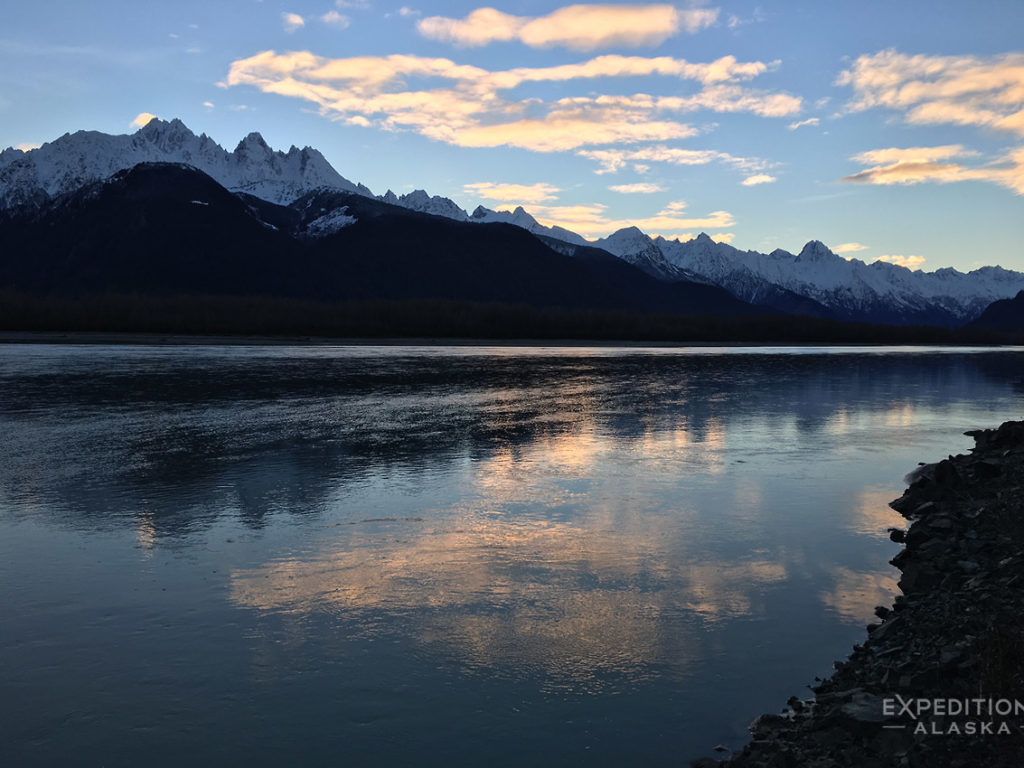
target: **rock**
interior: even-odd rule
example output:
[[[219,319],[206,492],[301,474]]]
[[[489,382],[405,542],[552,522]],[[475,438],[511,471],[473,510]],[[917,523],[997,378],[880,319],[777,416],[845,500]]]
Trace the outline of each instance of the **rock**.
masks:
[[[855,720],[863,722],[881,722],[887,719],[883,711],[883,701],[881,697],[866,692],[862,692],[857,694],[848,702],[842,706],[842,712]]]
[[[846,660],[835,662],[833,675],[814,687],[815,699],[809,705],[792,696],[788,701],[787,717],[766,714],[752,724],[753,741],[723,764],[731,768],[793,765],[810,768],[893,766],[940,768],[977,765],[1012,768],[1024,765],[1024,733],[1015,720],[1011,734],[994,739],[962,732],[957,738],[917,737],[909,730],[884,728],[884,698],[965,699],[977,697],[979,692],[1005,690],[1011,696],[1024,689],[1024,524],[1024,422],[1008,422],[997,429],[971,432],[976,444],[970,455],[953,457],[919,468],[908,477],[908,490],[889,505],[911,521],[907,530],[890,529],[890,539],[905,546],[890,562],[902,572],[892,608],[877,607],[878,624],[869,625],[867,638]]]

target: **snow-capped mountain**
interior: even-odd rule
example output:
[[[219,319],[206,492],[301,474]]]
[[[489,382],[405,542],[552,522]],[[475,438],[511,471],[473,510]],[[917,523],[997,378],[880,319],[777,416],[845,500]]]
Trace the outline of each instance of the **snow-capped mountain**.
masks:
[[[258,133],[250,133],[230,153],[204,134],[196,135],[179,120],[153,120],[133,135],[115,135],[80,130],[27,152],[11,148],[0,152],[0,210],[34,209],[144,163],[174,163],[199,169],[229,191],[246,194],[283,206],[322,190],[330,202],[304,213],[305,237],[322,238],[354,225],[360,216],[349,200],[353,194],[370,200],[460,222],[511,224],[533,234],[550,248],[566,256],[590,248],[600,248],[664,282],[701,282],[722,288],[744,301],[786,312],[871,322],[959,326],[978,316],[992,301],[1012,297],[1024,288],[1024,274],[996,267],[984,267],[965,274],[950,268],[925,273],[882,262],[868,263],[838,256],[818,241],[811,241],[796,255],[779,249],[768,254],[740,250],[703,234],[687,242],[650,237],[633,226],[593,242],[562,227],[542,225],[520,206],[510,213],[478,206],[471,215],[449,198],[431,195],[421,189],[399,196],[390,191],[376,198],[368,188],[342,177],[316,149],[291,147],[288,152],[273,151]]]
[[[382,201],[394,205],[400,206],[408,209],[461,221],[469,220],[469,215],[451,199],[440,196],[431,196],[423,190],[419,189],[397,197],[389,188],[384,195],[377,197]]]
[[[592,245],[603,249],[636,266],[655,277],[668,280],[678,280],[686,277],[685,272],[668,261],[659,247],[637,227],[633,226],[619,230],[605,238],[597,240]]]
[[[950,267],[927,273],[884,262],[867,263],[838,256],[819,241],[810,241],[797,255],[778,249],[769,254],[740,250],[702,234],[687,242],[648,238],[670,264],[702,276],[746,301],[765,304],[764,293],[774,287],[810,300],[826,308],[838,319],[877,322],[959,325],[977,316],[991,301],[1012,296],[1024,287],[1024,274],[997,267],[983,267],[965,274]]]
[[[512,224],[539,236],[551,238],[576,245],[593,245],[580,235],[558,226],[550,227],[542,225],[519,205],[513,212],[491,210],[481,205],[476,208],[471,216],[470,220],[477,223],[492,223],[496,222]]]
[[[541,224],[520,206],[513,211],[496,211],[479,205],[471,215],[449,198],[440,196],[432,196],[423,190],[417,189],[410,193],[398,196],[389,189],[384,195],[378,197],[381,201],[408,209],[461,221],[469,221],[473,223],[505,223],[514,225],[526,230],[537,236],[550,238],[575,245],[594,245],[578,234],[558,226],[550,227]]]
[[[0,154],[0,210],[37,205],[144,162],[172,162],[190,165],[203,171],[230,191],[247,193],[278,204],[287,204],[310,190],[325,187],[366,195],[373,194],[366,187],[352,183],[337,173],[319,151],[308,147],[301,150],[293,146],[287,153],[270,149],[259,133],[251,133],[240,142],[233,152],[228,152],[204,134],[197,136],[178,119],[168,122],[155,119],[132,135],[111,135],[93,131],[78,131],[26,152],[10,148]]]

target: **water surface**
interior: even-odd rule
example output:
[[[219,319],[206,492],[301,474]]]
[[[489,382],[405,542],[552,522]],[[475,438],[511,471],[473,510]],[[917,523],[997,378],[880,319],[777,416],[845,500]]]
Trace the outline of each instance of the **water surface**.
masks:
[[[861,640],[875,605],[891,602],[896,577],[886,527],[903,522],[886,504],[901,493],[907,470],[970,446],[962,431],[1020,417],[1024,355],[1017,351],[726,348],[10,346],[0,347],[0,764],[345,764],[680,764],[720,743],[740,747],[752,717],[780,706]]]

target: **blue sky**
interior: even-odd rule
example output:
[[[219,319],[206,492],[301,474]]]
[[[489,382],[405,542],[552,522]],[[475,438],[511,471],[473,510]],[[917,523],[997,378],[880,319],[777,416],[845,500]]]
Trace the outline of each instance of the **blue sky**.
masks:
[[[275,149],[309,145],[320,149],[341,174],[380,193],[424,188],[472,210],[479,203],[496,209],[521,204],[539,218],[596,237],[633,224],[650,233],[687,238],[703,230],[740,248],[797,250],[812,238],[866,262],[881,258],[929,270],[950,265],[965,270],[993,262],[1024,271],[1024,2],[731,2],[684,5],[653,3],[571,5],[549,2],[511,2],[491,7],[469,2],[393,4],[376,0],[221,0],[217,2],[42,2],[7,5],[0,34],[0,146],[30,147],[79,129],[131,133],[140,115],[176,117],[230,149],[250,131],[259,131]]]

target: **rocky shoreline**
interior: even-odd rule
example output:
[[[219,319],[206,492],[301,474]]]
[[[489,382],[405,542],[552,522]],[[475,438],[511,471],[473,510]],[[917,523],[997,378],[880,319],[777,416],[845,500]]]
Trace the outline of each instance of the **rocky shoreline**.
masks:
[[[916,469],[903,496],[890,504],[910,522],[907,530],[891,529],[892,539],[906,546],[891,562],[902,572],[899,595],[891,608],[876,608],[879,623],[869,625],[867,640],[836,666],[833,676],[812,686],[815,696],[809,700],[791,698],[780,715],[762,715],[751,725],[752,741],[741,751],[723,761],[700,757],[691,766],[824,768],[828,766],[1013,767],[1024,765],[1024,422],[1008,422],[996,429],[969,432],[977,444],[970,452]]]

